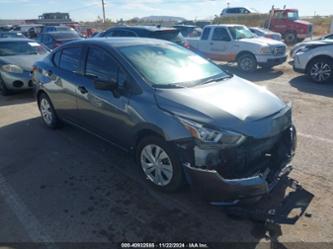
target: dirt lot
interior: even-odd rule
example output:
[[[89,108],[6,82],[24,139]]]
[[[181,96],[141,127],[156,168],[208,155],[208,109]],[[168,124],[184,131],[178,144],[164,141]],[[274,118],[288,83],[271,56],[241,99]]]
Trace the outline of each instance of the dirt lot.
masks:
[[[248,248],[271,248],[271,242],[276,242],[277,248],[333,248],[333,204],[332,200],[333,188],[333,85],[317,85],[308,81],[306,77],[294,73],[287,63],[269,72],[261,70],[253,74],[241,76],[269,89],[286,101],[292,101],[294,108],[293,118],[298,130],[298,148],[291,177],[300,182],[304,189],[315,196],[307,209],[307,215],[302,217],[293,225],[281,225],[268,229],[263,224],[245,219],[237,219],[227,216],[221,208],[210,206],[188,189],[176,194],[162,194],[149,189],[139,180],[136,166],[128,155],[104,142],[84,132],[70,126],[54,131],[47,129],[41,122],[32,94],[28,92],[0,98],[0,245],[6,242],[88,242],[129,241],[191,241],[214,242],[251,242]],[[239,74],[233,67],[225,65],[226,68]],[[300,242],[314,242],[308,245]],[[272,195],[273,200],[279,196]]]

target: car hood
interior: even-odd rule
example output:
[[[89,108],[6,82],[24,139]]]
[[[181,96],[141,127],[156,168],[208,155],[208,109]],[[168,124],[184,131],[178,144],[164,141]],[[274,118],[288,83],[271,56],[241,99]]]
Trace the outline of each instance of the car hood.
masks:
[[[258,137],[267,137],[280,131],[284,127],[273,127],[272,121],[274,117],[287,108],[286,104],[273,94],[267,90],[241,78],[235,76],[230,79],[214,83],[189,88],[171,89],[156,89],[155,94],[157,104],[163,109],[177,116],[190,119],[204,124],[222,129],[226,129],[236,131],[249,136]]]
[[[38,61],[43,59],[47,54],[43,55],[28,55],[10,56],[6,56],[0,57],[0,62],[2,62],[2,64],[12,64],[20,66],[23,69],[27,71],[31,71],[34,63]]]
[[[314,41],[310,41],[302,42],[297,44],[291,49],[291,53],[294,54],[300,49],[303,47],[308,46],[320,46],[329,45],[333,44],[333,42],[328,40],[312,40]]]
[[[252,44],[257,45],[262,47],[267,46],[285,46],[283,42],[278,41],[271,39],[270,39],[263,37],[257,37],[253,38],[247,38],[239,40],[237,41],[240,43],[248,44]]]
[[[293,22],[300,24],[310,26],[308,25],[312,25],[310,22],[302,20],[296,20]]]

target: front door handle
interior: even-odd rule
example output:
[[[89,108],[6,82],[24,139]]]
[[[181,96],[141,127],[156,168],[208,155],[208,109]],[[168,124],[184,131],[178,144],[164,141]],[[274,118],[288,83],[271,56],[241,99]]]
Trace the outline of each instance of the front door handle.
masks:
[[[84,94],[88,93],[88,90],[83,86],[79,86],[78,89],[82,94]]]

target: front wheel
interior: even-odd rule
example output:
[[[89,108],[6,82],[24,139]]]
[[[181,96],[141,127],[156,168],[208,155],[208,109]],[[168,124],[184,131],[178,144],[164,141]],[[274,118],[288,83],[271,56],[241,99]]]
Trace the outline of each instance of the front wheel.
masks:
[[[307,73],[310,78],[314,81],[318,83],[325,83],[333,79],[333,60],[325,58],[317,58],[319,59],[315,59],[309,64]]]
[[[254,55],[247,53],[246,54],[240,55],[238,59],[237,58],[237,63],[240,70],[247,73],[252,72],[253,72],[257,69],[258,63],[257,65],[257,61]]]
[[[60,127],[61,126],[61,122],[57,116],[52,104],[48,96],[44,93],[43,93],[39,96],[38,100],[38,104],[39,108],[44,124],[50,128],[55,129]]]
[[[297,37],[296,33],[292,32],[288,32],[284,35],[284,39],[287,44],[290,45],[297,43]]]
[[[0,92],[2,96],[6,96],[10,94],[10,92],[6,86],[6,85],[0,77]]]
[[[174,192],[180,189],[184,183],[184,180],[182,168],[174,153],[173,148],[165,141],[161,138],[157,136],[152,136],[143,139],[137,146],[136,160],[140,167],[143,176],[146,182],[159,190],[166,192]]]

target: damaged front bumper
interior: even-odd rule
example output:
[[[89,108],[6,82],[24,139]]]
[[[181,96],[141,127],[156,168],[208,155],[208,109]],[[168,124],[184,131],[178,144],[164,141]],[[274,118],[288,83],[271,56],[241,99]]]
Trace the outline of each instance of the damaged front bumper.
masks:
[[[183,161],[183,165],[185,173],[192,188],[203,196],[206,200],[215,205],[233,205],[242,202],[256,201],[271,191],[281,178],[288,175],[292,171],[291,161],[295,152],[297,140],[295,127],[291,126],[282,132],[274,137],[260,140],[249,140],[241,146],[230,149],[197,148],[200,146],[195,145],[193,149],[193,160]]]
[[[184,164],[185,170],[190,177],[192,187],[213,205],[234,205],[245,200],[256,200],[268,193],[273,189],[276,184],[282,177],[287,176],[291,172],[292,168],[291,164],[286,165],[282,170],[276,173],[271,182],[268,182],[263,175],[260,175],[246,178],[236,179],[225,179],[215,170],[209,170],[192,167],[188,164]]]

